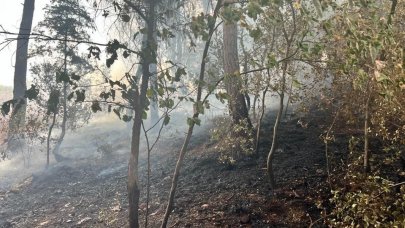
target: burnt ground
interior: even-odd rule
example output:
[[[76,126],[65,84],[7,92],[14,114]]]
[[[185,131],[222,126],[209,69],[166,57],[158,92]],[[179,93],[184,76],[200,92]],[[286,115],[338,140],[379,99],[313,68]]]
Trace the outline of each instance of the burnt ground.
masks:
[[[270,190],[265,171],[266,155],[270,147],[271,129],[274,116],[267,116],[268,122],[264,122],[260,154],[255,157],[248,157],[237,162],[234,167],[228,167],[218,162],[218,153],[209,139],[208,129],[194,136],[190,150],[187,155],[182,170],[175,201],[175,207],[170,220],[169,227],[307,227],[320,218],[320,212],[316,205],[322,202],[327,191],[324,185],[326,178],[324,148],[319,136],[319,126],[310,122],[307,128],[296,126],[297,120],[292,120],[282,124],[280,131],[280,145],[282,149],[277,151],[274,162],[275,175],[278,183],[278,189],[274,191]],[[122,154],[100,159],[82,159],[59,163],[46,170],[33,175],[6,191],[0,192],[0,227],[126,227],[128,210],[127,201],[126,174],[127,155]],[[159,227],[165,208],[171,183],[171,177],[182,141],[181,135],[175,139],[165,140],[152,153],[151,199],[149,213],[149,227]],[[144,154],[140,164],[140,169],[142,184],[140,209],[141,218],[140,222],[143,227],[146,208],[146,163]],[[317,221],[314,226],[322,226]]]

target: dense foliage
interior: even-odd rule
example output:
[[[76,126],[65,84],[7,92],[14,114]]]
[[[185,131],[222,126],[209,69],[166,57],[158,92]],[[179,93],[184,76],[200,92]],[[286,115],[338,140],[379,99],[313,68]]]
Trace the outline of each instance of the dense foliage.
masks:
[[[231,120],[219,118],[212,134],[215,141],[219,162],[233,166],[241,157],[250,156],[259,150],[263,137],[260,133],[269,95],[278,101],[271,147],[267,149],[267,171],[271,187],[276,188],[272,163],[275,152],[281,151],[277,133],[288,116],[308,117],[321,111],[325,117],[325,125],[319,126],[325,133],[321,135],[326,148],[328,201],[319,206],[324,211],[323,224],[335,226],[403,226],[405,222],[405,146],[405,56],[403,44],[405,40],[405,2],[394,0],[344,1],[337,3],[333,1],[258,0],[240,1],[181,1],[177,3],[162,0],[142,1],[94,1],[93,8],[117,30],[105,44],[91,42],[91,32],[96,28],[93,19],[78,0],[64,1],[52,1],[45,11],[46,16],[36,29],[37,45],[31,50],[36,63],[31,69],[35,83],[27,93],[28,98],[36,98],[40,113],[49,117],[42,121],[34,120],[38,130],[51,123],[50,114],[54,114],[49,136],[57,114],[63,114],[62,133],[67,120],[73,129],[78,123],[87,122],[90,110],[94,112],[106,111],[115,113],[123,121],[132,123],[131,154],[129,159],[128,180],[130,225],[137,228],[139,195],[138,162],[141,132],[147,139],[148,157],[154,144],[149,141],[151,130],[155,129],[153,136],[157,140],[171,120],[170,113],[184,103],[194,108],[184,121],[189,127],[176,167],[164,222],[165,227],[171,211],[180,168],[195,125],[201,125],[200,115],[204,115],[211,106],[209,99],[210,95],[226,105]],[[345,139],[346,150],[343,155],[330,154],[328,149],[338,137]],[[117,77],[111,75],[118,61],[126,71]],[[99,144],[99,153],[111,155],[111,145]],[[12,99],[2,105],[2,114],[7,115],[13,103]],[[96,80],[83,78],[90,73],[102,79],[101,83],[93,85]],[[87,58],[77,45],[88,44]],[[306,129],[309,125],[297,117],[297,124]],[[151,118],[149,125],[144,121]],[[105,53],[100,49],[105,46]],[[186,29],[178,29],[185,25]]]

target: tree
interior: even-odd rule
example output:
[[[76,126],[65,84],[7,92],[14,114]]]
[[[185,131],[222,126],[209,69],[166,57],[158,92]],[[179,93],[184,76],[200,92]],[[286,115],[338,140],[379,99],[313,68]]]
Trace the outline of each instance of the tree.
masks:
[[[28,48],[31,29],[35,5],[35,0],[25,0],[24,3],[23,14],[22,19],[19,30],[19,34],[17,38],[17,42],[16,57],[14,77],[14,83],[13,98],[14,102],[13,107],[13,111],[11,115],[9,126],[9,139],[8,144],[9,150],[13,147],[15,143],[15,134],[25,125],[26,105],[27,101],[25,97],[25,93],[27,89],[26,77],[27,73]]]
[[[234,17],[233,19],[232,16],[230,18],[225,18],[225,22],[223,26],[223,55],[224,63],[225,85],[229,98],[229,106],[230,114],[235,125],[239,124],[243,121],[248,121],[249,127],[251,127],[251,123],[249,117],[248,110],[246,104],[244,95],[242,92],[242,79],[240,75],[239,65],[238,50],[237,40],[238,36],[238,27]],[[226,0],[224,3],[225,7],[224,9],[225,11],[224,16],[228,12],[232,15],[233,13],[233,5],[237,2],[233,0]]]
[[[139,215],[138,211],[140,192],[140,187],[138,171],[138,162],[140,150],[140,137],[143,117],[145,110],[148,106],[147,101],[147,94],[151,73],[149,69],[151,65],[155,63],[156,55],[156,44],[154,39],[147,39],[146,42],[141,51],[141,60],[142,74],[140,87],[138,89],[138,85],[131,85],[133,91],[130,93],[134,96],[129,99],[132,101],[131,106],[133,107],[135,115],[132,129],[131,148],[131,152],[128,165],[128,188],[129,210],[129,224],[131,228],[139,227]],[[145,20],[145,28],[147,37],[153,37],[156,21],[155,13],[156,7],[156,2],[152,0],[147,3],[147,11],[143,16]],[[137,10],[136,5],[132,9]]]
[[[92,69],[84,58],[76,54],[77,50],[77,45],[69,44],[67,40],[89,40],[90,36],[88,31],[94,29],[93,21],[85,9],[78,0],[71,0],[65,1],[55,0],[45,7],[45,16],[44,20],[40,22],[37,28],[41,34],[45,34],[56,37],[59,39],[53,46],[48,43],[37,46],[33,53],[42,56],[53,57],[53,59],[44,58],[57,65],[53,70],[54,80],[50,79],[43,81],[50,84],[44,88],[49,89],[48,94],[56,94],[55,90],[60,90],[61,102],[47,102],[54,104],[56,110],[50,111],[48,106],[48,114],[53,113],[51,126],[47,136],[49,141],[55,123],[59,108],[60,103],[62,107],[62,113],[61,132],[53,149],[53,153],[57,161],[64,159],[59,153],[59,149],[63,141],[66,131],[69,114],[69,105],[68,101],[76,94],[76,102],[84,101],[84,90],[77,90],[73,93],[70,87],[72,86],[77,87],[76,82],[88,71]]]
[[[169,218],[173,208],[174,200],[178,182],[181,167],[183,163],[185,155],[187,151],[195,125],[198,124],[199,126],[199,120],[200,108],[197,108],[198,106],[203,107],[207,100],[209,93],[203,98],[202,96],[203,84],[205,76],[206,58],[207,58],[212,36],[215,31],[216,26],[216,22],[218,15],[220,9],[223,1],[219,0],[216,4],[213,14],[206,17],[207,22],[205,22],[207,26],[207,31],[202,31],[208,35],[205,44],[200,67],[199,80],[196,99],[196,103],[194,105],[194,113],[192,117],[188,119],[189,127],[178,158],[172,180],[168,203],[164,216],[161,227],[166,228],[168,223]]]
[[[403,132],[400,128],[404,126],[403,84],[404,80],[403,65],[403,48],[400,44],[403,37],[403,26],[399,20],[404,14],[402,8],[397,6],[398,2],[394,0],[386,2],[371,1],[367,2],[357,2],[352,6],[348,5],[336,9],[334,17],[324,23],[324,27],[327,33],[328,44],[335,49],[326,49],[328,56],[331,60],[329,65],[335,75],[332,90],[331,96],[341,102],[342,116],[354,127],[362,124],[363,138],[363,168],[366,173],[370,172],[371,168],[370,162],[373,148],[370,147],[370,141],[377,136],[383,140],[393,144],[403,142]]]

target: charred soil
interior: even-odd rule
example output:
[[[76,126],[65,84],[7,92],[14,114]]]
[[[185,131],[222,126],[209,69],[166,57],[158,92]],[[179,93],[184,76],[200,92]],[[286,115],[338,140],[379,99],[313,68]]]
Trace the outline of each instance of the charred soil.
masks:
[[[264,123],[259,155],[239,159],[233,167],[225,166],[218,162],[218,153],[209,138],[209,128],[194,136],[182,170],[175,201],[175,206],[169,223],[171,227],[306,227],[311,225],[322,226],[318,221],[322,213],[316,205],[326,203],[328,192],[325,182],[326,178],[324,147],[319,137],[321,128],[312,121],[305,128],[297,125],[297,120],[284,121],[280,129],[280,148],[275,155],[274,168],[279,188],[270,190],[265,170],[266,156],[271,144],[271,133],[274,116],[270,115],[265,119],[271,120]],[[55,164],[47,170],[34,174],[9,190],[0,192],[0,227],[127,227],[127,189],[126,184],[127,166],[127,154],[113,155],[112,157],[97,159],[84,158]],[[164,213],[171,182],[171,177],[182,140],[181,136],[171,140],[164,139],[152,152],[151,163],[151,183],[148,227],[159,227]],[[142,197],[140,202],[141,226],[143,226],[146,210],[146,156],[142,153],[140,165],[142,185]]]

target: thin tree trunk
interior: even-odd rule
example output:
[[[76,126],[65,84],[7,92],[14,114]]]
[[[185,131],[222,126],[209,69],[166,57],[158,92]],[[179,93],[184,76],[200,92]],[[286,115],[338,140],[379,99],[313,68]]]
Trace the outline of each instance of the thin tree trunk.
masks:
[[[56,120],[56,114],[58,113],[54,112],[54,114],[52,118],[52,122],[50,127],[49,128],[49,129],[47,137],[47,162],[46,166],[47,168],[49,167],[49,163],[50,147],[50,140],[53,128],[55,124]]]
[[[261,129],[262,120],[264,116],[265,110],[265,97],[268,90],[268,88],[267,86],[263,92],[262,101],[262,108],[259,119],[258,120],[256,132],[256,140],[255,153],[258,154],[259,146],[260,133]]]
[[[248,72],[249,70],[248,58],[248,54],[245,48],[244,41],[244,34],[242,30],[242,33],[240,37],[240,41],[241,47],[243,54],[243,68],[244,72]],[[248,114],[249,113],[251,106],[251,100],[248,91],[248,85],[249,81],[248,79],[248,75],[245,75],[245,79],[243,80],[244,84],[244,91],[243,93],[245,97],[247,109]]]
[[[166,228],[170,214],[173,208],[175,194],[179,177],[181,167],[184,160],[184,159],[193,131],[194,127],[194,123],[193,123],[189,126],[185,140],[182,147],[178,158],[173,176],[170,192],[168,204],[166,209],[163,221],[161,226],[162,228]],[[194,117],[198,117],[198,113],[193,116]]]
[[[128,167],[128,187],[129,209],[129,223],[131,228],[135,228],[139,227],[139,218],[138,211],[140,191],[139,186],[138,168],[138,164],[140,145],[140,133],[142,121],[142,108],[138,106],[135,110],[135,114],[132,132],[131,149],[131,153],[129,162]],[[136,96],[139,104],[140,100],[139,94]],[[142,85],[143,88],[145,85]]]
[[[29,35],[31,31],[34,11],[35,5],[35,0],[25,0],[24,5],[22,19],[19,30],[19,34],[17,38],[16,60],[15,65],[14,77],[14,81],[13,98],[16,102],[13,106],[13,110],[9,124],[9,133],[8,135],[9,139],[8,146],[12,146],[14,143],[14,136],[25,124],[26,107],[27,101],[25,97],[25,92],[27,89],[26,79],[27,71],[28,47],[29,43]]]
[[[147,149],[148,147],[147,154],[147,186],[146,203],[145,221],[145,228],[149,227],[148,226],[149,211],[150,195],[150,186],[151,168],[151,164],[150,160],[151,150],[149,143],[149,140],[147,136],[147,133],[145,133],[145,137],[147,142]]]
[[[142,124],[142,114],[145,109],[146,99],[146,95],[149,83],[150,74],[149,67],[153,62],[153,56],[156,56],[154,47],[157,46],[153,39],[148,39],[145,49],[142,50],[142,73],[141,87],[140,92],[135,90],[135,101],[133,105],[135,112],[135,114],[132,132],[131,148],[131,152],[128,167],[128,188],[129,210],[129,226],[132,228],[139,228],[139,212],[138,214],[140,191],[140,186],[138,172],[138,168],[140,148],[140,136]],[[148,20],[146,21],[147,37],[153,37],[153,26],[155,18],[155,0],[149,1],[148,14]]]
[[[276,183],[273,170],[273,163],[274,155],[275,151],[278,146],[278,133],[279,125],[281,120],[284,107],[284,99],[286,84],[286,79],[288,67],[288,61],[284,61],[282,66],[281,89],[280,87],[279,98],[280,96],[279,108],[276,119],[273,129],[272,143],[271,148],[268,154],[267,161],[267,172],[271,188],[274,189],[276,188]],[[293,26],[292,30],[291,35],[288,35],[283,23],[283,27],[282,31],[284,35],[284,38],[286,42],[286,48],[285,57],[288,58],[290,54],[291,45],[293,43],[296,31],[296,25],[295,10],[292,3],[288,3],[292,13]]]
[[[169,197],[168,203],[162,223],[161,227],[166,228],[171,212],[173,208],[174,200],[175,195],[181,168],[193,131],[194,127],[194,122],[189,126],[185,140],[182,147],[178,158],[173,176]],[[199,102],[201,101],[203,85],[205,71],[206,63],[206,57],[207,57],[212,35],[215,30],[215,26],[218,15],[218,12],[222,4],[222,0],[218,0],[218,1],[213,14],[213,20],[212,24],[209,24],[209,39],[206,41],[202,58],[201,62],[199,80],[197,93],[197,97],[196,101]],[[194,112],[193,118],[198,118],[199,114],[198,112]]]
[[[267,161],[267,172],[271,188],[274,189],[276,188],[276,183],[273,170],[273,164],[274,154],[276,149],[278,145],[278,131],[281,118],[284,107],[284,96],[285,82],[287,67],[287,62],[285,62],[283,68],[283,70],[281,82],[281,90],[279,95],[280,99],[279,104],[279,108],[276,119],[273,129],[272,143],[271,148],[268,154]]]
[[[255,94],[254,97],[252,107],[252,114],[255,119],[256,117],[256,105],[258,97],[258,94]]]
[[[138,85],[141,80],[142,76],[142,65],[143,67],[142,61],[143,63],[142,57],[140,60],[140,64],[139,64],[135,73],[135,80]],[[147,43],[147,34],[142,34],[141,49],[142,50],[146,49]],[[134,111],[131,109],[127,109],[127,115],[131,116],[134,115]],[[131,121],[127,123],[128,130],[131,129],[132,131],[133,122]],[[131,104],[130,104],[128,105],[133,105]]]
[[[370,91],[367,92],[369,93],[365,104],[365,110],[364,129],[364,162],[363,164],[364,170],[367,174],[370,170],[370,161],[369,163],[370,158],[369,141],[369,110],[371,95],[370,96]]]
[[[65,159],[64,157],[59,154],[60,148],[61,145],[64,139],[66,132],[66,125],[68,116],[67,109],[67,89],[68,85],[67,82],[63,82],[63,90],[62,88],[63,95],[62,100],[63,114],[61,126],[61,133],[59,137],[53,150],[53,155],[54,155],[57,162],[59,162]],[[67,74],[67,46],[67,34],[65,34],[64,47],[64,74]]]
[[[154,91],[153,96],[153,97],[150,102],[150,115],[151,113],[150,120],[150,125],[153,126],[159,119],[158,97],[158,91],[157,93],[158,88],[157,71],[157,58],[156,54],[154,55],[153,56],[153,61],[154,62],[149,65],[149,70],[151,74],[150,79],[150,88]],[[153,32],[152,38],[154,43],[157,44],[157,37],[156,24],[156,20],[154,19],[153,27],[151,28]],[[153,53],[157,53],[157,45],[154,45],[154,46],[150,48],[153,48]],[[156,127],[154,131],[155,132],[156,131]]]
[[[289,92],[286,104],[286,107],[284,113],[284,118],[286,119],[288,112],[289,105],[290,103],[290,99],[292,92],[293,81],[291,81],[290,88],[289,87]]]

